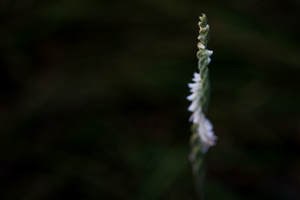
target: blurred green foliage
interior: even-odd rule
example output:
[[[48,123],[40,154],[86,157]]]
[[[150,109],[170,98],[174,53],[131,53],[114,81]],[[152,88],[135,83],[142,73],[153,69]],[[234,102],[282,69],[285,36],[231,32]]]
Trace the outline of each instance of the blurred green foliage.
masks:
[[[1,176],[0,199],[48,200],[53,199],[149,199],[195,199],[194,183],[188,158],[190,129],[187,96],[189,92],[187,85],[197,67],[196,48],[198,31],[198,15],[206,13],[211,30],[211,39],[207,48],[214,51],[210,68],[212,91],[208,116],[214,125],[216,134],[219,138],[216,146],[210,149],[207,155],[207,196],[212,200],[280,199],[291,200],[300,199],[300,136],[300,95],[299,91],[300,69],[300,1],[237,1],[211,1],[181,0],[177,1],[139,0],[132,1],[60,0],[51,1],[19,0],[1,0],[0,5],[0,78]]]

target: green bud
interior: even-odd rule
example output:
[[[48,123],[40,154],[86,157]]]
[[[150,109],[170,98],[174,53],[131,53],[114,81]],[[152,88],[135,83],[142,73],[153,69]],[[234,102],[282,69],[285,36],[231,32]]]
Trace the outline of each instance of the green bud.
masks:
[[[204,33],[203,37],[208,41],[210,36],[209,33],[209,29]]]
[[[200,35],[205,35],[203,34],[207,31],[206,30],[205,28],[201,28],[199,32]]]
[[[199,41],[203,43],[205,43],[202,41],[205,41],[205,38],[201,35],[199,35],[198,38]]]
[[[197,54],[199,57],[206,56],[208,57],[212,55],[213,51],[212,51],[205,49],[201,50],[203,49],[199,50]]]
[[[202,14],[202,17],[200,19],[202,23],[201,22],[201,27],[205,27],[207,24],[207,18],[205,14]]]
[[[197,46],[199,50],[201,49],[205,49],[205,45],[204,45],[200,42],[198,42]]]

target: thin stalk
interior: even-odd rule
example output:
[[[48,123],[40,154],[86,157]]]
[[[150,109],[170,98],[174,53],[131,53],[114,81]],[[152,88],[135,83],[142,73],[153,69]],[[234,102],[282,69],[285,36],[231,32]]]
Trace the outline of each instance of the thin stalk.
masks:
[[[210,37],[210,29],[208,24],[207,26],[207,19],[205,13],[200,17],[200,21],[198,24],[200,29],[198,37],[199,41],[197,45],[199,50],[197,53],[198,60],[199,58],[198,65],[199,73],[194,73],[193,83],[189,84],[192,94],[186,98],[192,102],[188,109],[189,111],[194,112],[189,120],[193,122],[192,129],[192,135],[190,141],[191,148],[191,152],[189,158],[192,165],[192,168],[195,180],[196,189],[199,200],[205,200],[204,183],[205,168],[204,163],[204,158],[206,153],[211,146],[215,145],[215,141],[217,138],[214,134],[212,125],[206,117],[210,96],[210,88],[209,71],[208,66],[210,62],[210,56],[214,53],[206,48]]]

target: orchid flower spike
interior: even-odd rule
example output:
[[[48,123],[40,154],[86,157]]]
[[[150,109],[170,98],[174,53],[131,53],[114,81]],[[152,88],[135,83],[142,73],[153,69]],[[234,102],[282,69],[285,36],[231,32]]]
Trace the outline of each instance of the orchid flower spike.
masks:
[[[197,52],[199,73],[194,73],[193,83],[189,83],[188,85],[192,94],[187,97],[188,100],[192,102],[188,109],[192,114],[190,118],[194,125],[193,132],[197,134],[200,140],[201,152],[206,153],[210,146],[215,145],[217,137],[214,135],[212,123],[207,119],[205,115],[207,111],[209,102],[210,94],[210,88],[209,73],[208,66],[211,60],[210,57],[212,55],[213,51],[206,49],[207,44],[209,40],[209,25],[207,25],[207,19],[205,13],[200,17],[199,28],[200,28],[198,37],[199,41],[197,45],[199,51]]]

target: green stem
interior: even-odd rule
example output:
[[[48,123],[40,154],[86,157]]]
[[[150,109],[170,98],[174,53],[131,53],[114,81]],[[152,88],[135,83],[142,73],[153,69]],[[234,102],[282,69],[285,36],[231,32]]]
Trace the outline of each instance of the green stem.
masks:
[[[191,153],[189,157],[189,159],[192,165],[192,169],[195,181],[195,185],[197,194],[199,200],[205,200],[204,184],[205,170],[204,162],[205,154],[201,152],[202,147],[200,139],[197,133],[194,133],[191,137]]]

